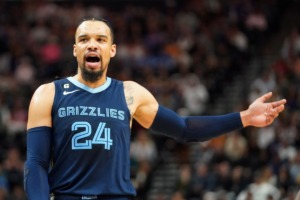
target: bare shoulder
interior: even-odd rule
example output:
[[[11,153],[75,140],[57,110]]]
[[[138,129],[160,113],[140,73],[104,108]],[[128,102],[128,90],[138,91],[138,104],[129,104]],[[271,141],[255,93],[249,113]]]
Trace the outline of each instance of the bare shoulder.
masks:
[[[36,90],[34,94],[34,96],[43,96],[47,94],[49,94],[46,96],[52,95],[50,94],[54,95],[55,87],[54,88],[54,84],[52,81],[51,83],[43,84],[39,86]]]
[[[34,93],[31,100],[31,104],[34,103],[34,104],[38,104],[43,103],[41,104],[46,104],[52,101],[54,97],[55,90],[54,83],[46,83],[48,84],[44,84],[38,87]]]
[[[154,98],[152,94],[144,87],[136,82],[132,81],[124,81],[124,89],[127,105],[129,106],[133,104],[137,104],[138,105],[142,103],[146,100],[153,100]]]
[[[125,92],[133,93],[134,94],[138,95],[142,93],[150,93],[145,87],[134,81],[125,81],[123,82],[124,84],[124,88]]]
[[[54,83],[49,83],[41,85],[37,88],[32,97],[29,107],[27,129],[34,127],[41,126],[51,126],[51,110],[52,108],[55,91]]]
[[[141,85],[134,81],[125,81],[123,82],[125,91],[132,91],[132,89],[136,89],[143,88]]]

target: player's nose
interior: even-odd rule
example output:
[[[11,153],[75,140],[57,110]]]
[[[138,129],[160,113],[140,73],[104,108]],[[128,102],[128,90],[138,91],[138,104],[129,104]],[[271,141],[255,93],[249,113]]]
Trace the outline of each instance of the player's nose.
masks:
[[[92,50],[93,51],[98,49],[97,42],[95,40],[91,39],[88,44],[88,50]]]

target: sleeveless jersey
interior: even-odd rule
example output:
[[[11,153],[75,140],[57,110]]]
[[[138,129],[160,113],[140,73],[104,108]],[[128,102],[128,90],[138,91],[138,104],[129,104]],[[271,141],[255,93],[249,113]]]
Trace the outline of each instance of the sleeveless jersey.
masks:
[[[123,82],[108,77],[105,84],[97,88],[90,88],[71,77],[68,78],[54,81],[55,87],[55,95],[52,110],[52,126],[53,132],[52,139],[53,147],[52,166],[49,173],[49,178],[50,192],[56,194],[83,195],[124,195],[135,196],[136,193],[130,179],[130,136],[131,132],[130,125],[130,113],[125,100]]]

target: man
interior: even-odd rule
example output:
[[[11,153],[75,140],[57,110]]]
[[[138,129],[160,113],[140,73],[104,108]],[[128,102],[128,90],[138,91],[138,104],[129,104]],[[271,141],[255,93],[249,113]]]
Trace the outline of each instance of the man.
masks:
[[[182,141],[204,141],[230,131],[249,126],[263,127],[272,123],[279,113],[283,111],[286,100],[282,100],[270,103],[264,103],[273,95],[270,93],[266,94],[254,101],[247,110],[241,112],[218,116],[206,116],[180,117],[174,112],[159,105],[151,93],[145,88],[133,81],[119,81],[106,76],[110,59],[116,55],[116,46],[113,41],[113,32],[107,21],[90,19],[82,22],[78,27],[75,34],[75,43],[73,47],[73,53],[78,63],[78,72],[75,76],[42,85],[37,89],[32,98],[29,108],[29,115],[27,127],[27,158],[24,171],[24,186],[29,200],[48,200],[51,193],[56,200],[97,199],[112,199],[116,200],[131,199],[137,194],[130,181],[130,165],[129,157],[131,125],[133,118],[144,127],[153,130]]]

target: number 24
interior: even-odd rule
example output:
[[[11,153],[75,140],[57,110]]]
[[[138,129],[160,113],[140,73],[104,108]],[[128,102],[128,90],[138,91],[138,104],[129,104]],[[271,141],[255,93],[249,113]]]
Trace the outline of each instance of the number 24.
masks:
[[[113,144],[113,140],[111,139],[110,132],[110,128],[105,128],[106,124],[107,123],[104,123],[100,122],[94,136],[92,140],[88,140],[88,139],[81,141],[79,140],[89,137],[92,133],[92,128],[90,124],[91,123],[81,121],[80,122],[76,122],[72,124],[72,128],[71,126],[72,131],[76,131],[80,128],[83,128],[84,130],[80,132],[76,133],[72,136],[72,148],[73,150],[84,149],[92,149],[92,145],[95,144],[102,144],[104,145],[104,149],[109,150],[110,150],[110,148]]]

